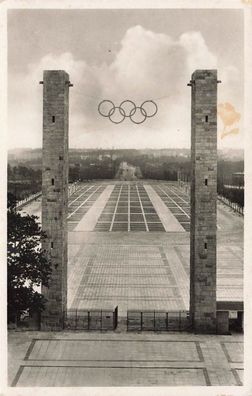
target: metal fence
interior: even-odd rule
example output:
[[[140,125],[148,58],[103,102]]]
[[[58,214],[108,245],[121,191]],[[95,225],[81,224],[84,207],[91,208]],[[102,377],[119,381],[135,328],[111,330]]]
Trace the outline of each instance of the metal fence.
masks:
[[[89,310],[71,309],[66,312],[64,316],[64,329],[68,330],[101,330],[99,331],[106,330],[115,330],[117,326],[118,322],[118,306],[113,309],[97,309]]]
[[[16,209],[20,209],[24,206],[36,199],[42,195],[42,191],[38,192],[27,197],[22,200],[16,202]]]
[[[79,182],[80,181],[76,181],[72,183],[69,183],[68,186],[68,197],[69,197],[74,193],[79,190],[81,186]]]
[[[16,209],[21,209],[21,208],[29,203],[30,203],[42,195],[42,192],[40,191],[38,192],[30,195],[26,197],[22,200],[16,202]],[[68,188],[68,196],[70,196],[77,191],[80,187],[80,186],[79,182],[75,182],[73,183],[69,183]]]
[[[242,215],[244,215],[244,208],[236,203],[231,201],[227,198],[223,196],[219,195],[218,196],[218,200],[225,204],[235,211],[236,212],[237,212]]]
[[[185,331],[191,329],[191,319],[188,311],[171,311],[167,312],[163,311],[152,311],[146,310],[142,311],[136,310],[127,310],[127,331]]]

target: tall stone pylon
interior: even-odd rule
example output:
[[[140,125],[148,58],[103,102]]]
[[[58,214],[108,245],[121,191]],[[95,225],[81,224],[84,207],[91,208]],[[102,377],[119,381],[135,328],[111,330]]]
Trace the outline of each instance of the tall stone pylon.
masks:
[[[190,312],[192,319],[193,331],[200,333],[216,333],[216,233],[217,179],[217,70],[196,70],[193,74],[189,85],[191,86],[191,161],[192,169],[191,192],[191,215],[190,238]]]
[[[63,316],[67,306],[67,220],[68,198],[68,139],[69,117],[69,88],[70,84],[68,75],[65,71],[59,70],[48,71],[43,72],[43,118],[42,185],[42,230],[46,233],[46,237],[42,243],[42,247],[47,251],[52,264],[52,273],[48,287],[42,286],[42,292],[47,300],[45,312],[43,311],[41,319],[41,330],[59,330],[63,328]]]

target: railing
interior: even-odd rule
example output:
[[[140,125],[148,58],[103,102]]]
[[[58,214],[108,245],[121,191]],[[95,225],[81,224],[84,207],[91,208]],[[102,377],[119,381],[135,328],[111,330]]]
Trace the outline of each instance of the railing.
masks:
[[[95,309],[89,310],[71,309],[67,311],[64,315],[64,329],[68,330],[101,330],[99,331],[108,330],[115,330],[117,326],[118,322],[118,306],[113,309]]]
[[[27,204],[31,202],[43,194],[42,193],[41,191],[24,198],[23,200],[17,201],[16,205],[16,209],[20,209]]]
[[[227,198],[221,195],[218,195],[217,197],[219,201],[220,201],[228,206],[236,212],[242,215],[244,215],[244,208],[236,203],[231,201]],[[182,187],[187,195],[190,196],[190,183],[184,182],[180,182],[180,187]]]
[[[220,200],[220,201],[228,206],[236,212],[242,215],[244,215],[244,208],[239,205],[236,203],[231,201],[227,198],[223,196],[219,195],[218,196],[218,200]]]
[[[38,192],[27,197],[22,200],[16,202],[16,209],[20,209],[24,206],[36,199],[43,194],[42,193],[40,190],[39,192]],[[80,188],[79,182],[75,182],[68,185],[68,196],[70,196]]]
[[[143,311],[135,310],[127,310],[127,331],[185,331],[191,329],[191,319],[188,311],[157,311],[141,310]]]
[[[74,182],[68,185],[68,197],[70,196],[77,191],[80,187],[79,181],[75,181],[77,182]]]
[[[235,185],[228,185],[224,184],[224,187],[227,188],[232,189],[236,189],[240,190],[243,189],[244,191],[244,185],[237,185],[239,186]]]

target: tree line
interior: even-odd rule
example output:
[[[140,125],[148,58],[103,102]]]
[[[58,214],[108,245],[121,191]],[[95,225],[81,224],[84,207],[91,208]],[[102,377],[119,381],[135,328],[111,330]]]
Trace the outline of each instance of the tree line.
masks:
[[[114,159],[106,157],[101,160],[93,157],[92,158],[81,159],[74,163],[70,163],[69,172],[69,183],[79,180],[84,181],[99,179],[114,179],[122,162],[124,161],[136,167],[139,171],[137,175],[138,178],[158,180],[176,181],[178,178],[178,171],[181,175],[181,178],[185,181],[190,181],[191,175],[191,167],[190,158],[181,156],[167,156],[167,155],[156,157],[154,155],[140,154],[136,152],[132,153],[127,151],[122,155]],[[42,180],[42,170],[29,167],[24,165],[12,166],[8,165],[8,192],[12,193],[18,201],[41,190]],[[225,187],[225,185],[229,185],[234,183],[233,174],[237,172],[243,172],[244,168],[244,160],[237,161],[218,159],[217,176],[217,188],[219,194],[242,206],[244,202],[244,191]]]
[[[46,300],[39,290],[35,290],[43,284],[44,286],[48,286],[51,273],[51,262],[48,254],[42,248],[41,242],[45,235],[42,231],[36,216],[24,215],[16,210],[16,200],[14,194],[8,193],[7,224],[7,305],[8,323],[14,323],[18,325],[23,314],[27,313],[28,315],[34,313],[39,314],[45,307]]]
[[[241,187],[244,185],[244,181],[242,177],[237,179],[234,178],[234,174],[238,172],[243,174],[244,170],[244,161],[235,161],[221,160],[218,161],[217,174],[217,190],[218,194],[223,196],[233,203],[237,203],[240,207],[244,207],[244,188],[231,188],[226,186],[234,186]]]
[[[8,183],[8,192],[12,194],[16,199],[18,201],[38,192],[41,191],[42,179],[42,173],[41,169],[33,169],[33,168],[21,165],[11,167],[8,163],[7,173]]]

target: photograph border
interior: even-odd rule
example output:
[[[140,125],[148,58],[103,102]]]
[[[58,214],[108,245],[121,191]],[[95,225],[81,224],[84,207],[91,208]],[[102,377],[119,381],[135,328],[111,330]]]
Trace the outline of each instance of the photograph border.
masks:
[[[250,373],[252,369],[252,320],[252,295],[250,281],[252,274],[251,256],[252,226],[252,132],[252,45],[252,0],[159,0],[122,0],[118,1],[114,0],[99,1],[95,0],[71,0],[34,0],[20,1],[9,0],[0,2],[0,66],[1,70],[0,77],[1,90],[0,95],[0,131],[0,155],[1,164],[0,171],[0,179],[2,183],[0,191],[0,222],[1,226],[0,245],[0,260],[2,264],[0,281],[1,329],[1,387],[0,392],[4,395],[34,395],[34,388],[13,388],[7,386],[7,323],[6,319],[7,311],[6,306],[7,292],[6,288],[7,282],[6,260],[7,230],[6,214],[7,200],[7,130],[8,126],[7,113],[7,97],[8,93],[7,78],[8,67],[7,62],[7,11],[11,9],[99,9],[108,9],[112,8],[121,9],[136,8],[150,9],[154,8],[181,9],[207,8],[226,9],[242,9],[244,13],[244,115],[244,128],[245,132],[244,145],[245,193],[244,238],[244,303],[245,319],[244,342],[244,385],[240,387],[225,386],[221,387],[118,387],[55,388],[36,388],[36,395],[54,395],[57,391],[64,395],[118,395],[123,396],[133,392],[134,395],[190,395],[200,394],[222,396],[245,395],[252,396],[252,377]]]

